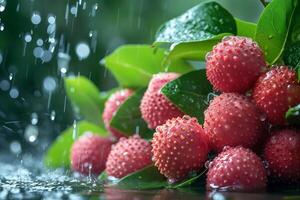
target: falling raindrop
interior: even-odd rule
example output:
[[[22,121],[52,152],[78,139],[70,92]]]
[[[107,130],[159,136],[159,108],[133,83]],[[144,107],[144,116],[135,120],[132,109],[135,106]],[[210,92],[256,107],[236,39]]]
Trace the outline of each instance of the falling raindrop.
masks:
[[[11,98],[15,99],[19,96],[19,92],[17,88],[13,87],[10,91],[9,94]]]
[[[39,133],[38,130],[38,128],[36,126],[32,125],[28,125],[25,129],[24,136],[27,141],[31,143],[36,141]]]
[[[6,6],[6,0],[0,0],[0,12],[3,12],[5,10]]]
[[[91,16],[94,17],[96,16],[96,13],[98,9],[98,3],[95,3],[92,8],[92,11]]]
[[[38,122],[38,117],[37,113],[32,113],[31,116],[31,123],[32,125],[36,125]]]
[[[50,116],[51,121],[54,121],[56,116],[56,114],[55,110],[52,110]]]
[[[10,82],[13,78],[13,73],[10,73],[9,76],[9,77]]]
[[[45,78],[43,82],[43,86],[46,91],[50,93],[54,91],[55,90],[57,85],[55,79],[52,77],[49,76]]]
[[[76,17],[77,17],[78,9],[78,4],[75,5],[77,6],[72,6],[70,9],[71,14],[72,14]]]
[[[1,64],[3,60],[3,56],[1,52],[0,53],[0,64]]]
[[[78,44],[77,43],[76,49],[76,53],[80,61],[81,60],[85,59],[89,56],[90,52],[90,48],[86,43],[82,42]]]
[[[12,141],[10,144],[10,149],[13,154],[20,154],[22,151],[21,144],[17,141]]]
[[[95,53],[97,45],[97,38],[98,32],[96,31],[91,31],[89,32],[89,36],[91,39],[91,48],[94,53]]]
[[[0,23],[0,31],[4,31],[5,27],[3,23]]]
[[[77,139],[78,133],[77,121],[75,120],[74,119],[73,126],[73,131],[72,136],[73,140]]]
[[[67,73],[69,67],[69,63],[71,59],[70,55],[66,53],[60,52],[59,51],[57,59],[58,69],[61,73],[62,75],[66,74],[66,71]]]
[[[49,35],[54,33],[56,30],[56,25],[54,24],[49,24],[49,26],[47,28],[47,32]]]
[[[35,12],[32,14],[31,21],[34,25],[38,25],[41,21],[41,17],[39,13],[37,12]]]

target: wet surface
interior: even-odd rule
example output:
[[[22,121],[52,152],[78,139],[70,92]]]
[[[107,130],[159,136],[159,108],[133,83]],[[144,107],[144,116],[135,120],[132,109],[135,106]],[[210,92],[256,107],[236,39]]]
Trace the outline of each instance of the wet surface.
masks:
[[[236,199],[250,200],[285,199],[300,199],[299,192],[287,193],[234,193],[214,192],[208,193],[203,190],[203,188],[185,188],[174,190],[169,189],[157,190],[123,190],[110,187],[106,187],[94,178],[90,177],[81,177],[77,174],[72,174],[67,171],[61,169],[50,171],[43,168],[41,163],[37,163],[31,167],[27,167],[22,164],[17,164],[13,165],[0,162],[0,199],[68,199],[73,200],[90,199],[113,200],[117,199],[128,200],[163,200],[167,199],[178,200],[187,200],[211,199],[215,200]]]

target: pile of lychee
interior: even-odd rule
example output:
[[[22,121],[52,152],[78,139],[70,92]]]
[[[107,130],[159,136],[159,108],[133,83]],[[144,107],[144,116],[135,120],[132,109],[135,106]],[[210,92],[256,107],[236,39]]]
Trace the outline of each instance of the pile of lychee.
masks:
[[[114,142],[109,138],[104,138],[94,135],[84,135],[74,143],[71,153],[71,165],[73,170],[85,174],[100,174],[104,169],[109,176],[120,178],[144,168],[149,165],[154,164],[162,174],[172,183],[179,182],[202,170],[207,166],[206,190],[248,191],[257,191],[264,190],[268,184],[300,184],[300,131],[295,127],[290,126],[285,118],[285,114],[290,107],[300,104],[300,85],[295,71],[287,66],[268,66],[261,49],[253,40],[243,37],[231,36],[223,39],[206,57],[206,72],[207,78],[217,93],[204,113],[204,125],[199,124],[197,119],[187,115],[183,112],[164,96],[160,90],[167,83],[179,77],[178,73],[160,73],[153,76],[141,101],[140,110],[143,118],[150,129],[156,129],[151,141],[144,140],[138,135],[127,137],[121,132],[110,126],[110,121],[120,106],[133,92],[130,88],[117,91],[107,100],[103,114],[103,119],[107,129],[118,141]],[[208,155],[212,153],[216,156],[212,160],[208,160]]]

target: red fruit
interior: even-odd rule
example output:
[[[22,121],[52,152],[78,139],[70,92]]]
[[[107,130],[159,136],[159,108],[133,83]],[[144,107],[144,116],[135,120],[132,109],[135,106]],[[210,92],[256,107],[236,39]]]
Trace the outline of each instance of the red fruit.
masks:
[[[300,132],[295,130],[289,129],[285,129],[283,130],[275,131],[271,137],[268,140],[265,146],[264,153],[264,157],[268,164],[268,169],[270,170],[271,176],[275,181],[286,183],[300,183]]]
[[[140,108],[143,119],[147,122],[149,129],[153,129],[160,125],[164,124],[168,119],[175,117],[183,116],[185,114],[181,111],[166,98],[160,91],[163,86],[167,83],[177,78],[179,75],[175,73],[159,73],[161,74],[154,75],[152,79],[149,84],[148,88],[143,97],[141,103]]]
[[[300,86],[295,72],[287,67],[285,66],[281,66],[272,69],[269,71],[261,75],[255,85],[253,92],[253,98],[255,103],[262,111],[266,113],[268,119],[272,124],[277,125],[283,125],[286,123],[285,116],[286,111],[291,107],[296,105],[300,103]]]
[[[263,121],[264,119],[262,115],[256,107],[246,96],[234,93],[224,93],[219,96],[215,97],[205,112],[205,116],[204,129],[209,139],[209,141],[213,149],[219,152],[223,149],[224,146],[238,146],[240,145],[249,148],[254,147],[257,142],[263,137],[264,125]]]
[[[228,148],[223,151],[210,163],[209,168],[207,175],[207,190],[213,190],[234,191],[249,192],[254,191],[261,190],[265,188],[267,184],[267,178],[266,171],[262,162],[260,158],[254,153],[250,150],[242,147],[235,147],[233,148]]]
[[[81,173],[86,175],[93,174],[97,175],[101,173],[105,168],[105,164],[109,153],[111,149],[112,142],[109,139],[101,137],[97,135],[87,134],[79,138],[73,145],[71,149],[71,166],[73,170]]]
[[[107,101],[106,100],[105,106],[102,117],[107,130],[113,135],[117,138],[124,137],[124,134],[110,126],[110,122],[116,112],[121,105],[132,95],[133,91],[129,89],[122,89],[124,90],[120,90],[111,95]]]
[[[182,179],[188,176],[191,172],[200,170],[203,167],[208,155],[209,150],[208,146],[208,142],[201,125],[198,123],[196,118],[191,118],[185,115],[181,119],[180,117],[169,120],[163,125],[157,127],[152,141],[153,153],[153,158],[155,162],[155,166],[159,169],[160,173],[167,177],[171,183]]]
[[[223,92],[233,92],[244,93],[252,87],[259,76],[261,71],[266,65],[262,51],[256,43],[252,40],[250,38],[234,36],[224,38],[219,44],[217,44],[206,58],[206,71],[208,80],[210,81],[216,90]]]
[[[128,138],[121,138],[118,143],[113,146],[111,151],[108,157],[106,165],[106,171],[109,176],[112,176],[117,178],[121,178],[127,175],[143,168],[152,163],[151,157],[152,157],[151,149],[151,145],[145,140],[136,135],[133,136]]]

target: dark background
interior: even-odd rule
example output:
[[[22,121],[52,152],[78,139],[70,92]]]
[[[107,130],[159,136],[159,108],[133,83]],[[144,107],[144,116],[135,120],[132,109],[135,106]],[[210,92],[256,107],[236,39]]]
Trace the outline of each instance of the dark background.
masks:
[[[66,98],[62,82],[62,75],[59,62],[67,60],[62,55],[69,55],[70,59],[66,75],[79,74],[89,77],[103,92],[117,85],[111,74],[98,62],[104,57],[111,52],[118,46],[131,43],[136,44],[144,43],[151,44],[154,38],[155,32],[160,25],[167,20],[179,15],[189,8],[201,2],[201,0],[85,0],[0,0],[0,153],[12,152],[16,155],[26,152],[43,152],[55,137],[64,129],[73,123],[74,117],[70,103]],[[262,7],[258,0],[220,0],[218,1],[235,16],[247,20],[256,22]],[[85,59],[80,59],[76,54],[76,45],[83,42],[90,46],[90,55]],[[44,56],[42,59],[34,57],[33,50],[38,47],[37,40],[44,42],[40,49],[44,49]],[[55,16],[55,25],[48,23],[49,16]],[[37,19],[35,13],[41,16],[39,25],[31,23]],[[49,93],[49,87],[54,90]]]

